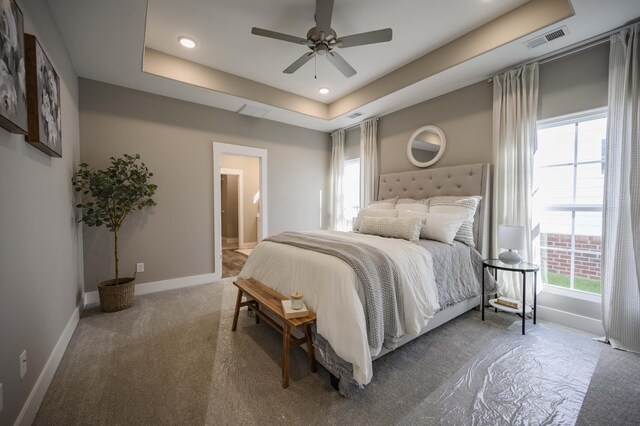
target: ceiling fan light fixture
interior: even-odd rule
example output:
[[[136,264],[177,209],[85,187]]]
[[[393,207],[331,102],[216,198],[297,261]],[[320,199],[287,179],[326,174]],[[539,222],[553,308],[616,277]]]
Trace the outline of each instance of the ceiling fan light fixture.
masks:
[[[251,29],[251,34],[269,38],[307,46],[312,52],[303,55],[282,72],[292,74],[314,57],[323,56],[341,73],[348,78],[354,76],[357,72],[343,57],[332,49],[337,48],[348,48],[365,45],[387,42],[392,40],[392,29],[390,28],[350,35],[338,38],[336,32],[331,27],[334,0],[316,0],[315,26],[308,30],[306,39],[287,34],[255,27]]]
[[[185,36],[180,36],[179,38],[178,36],[178,41],[183,47],[191,49],[196,48],[197,44],[195,40],[189,37]]]
[[[330,91],[330,89],[325,87],[322,87],[318,89],[318,92],[323,95],[328,94]]]

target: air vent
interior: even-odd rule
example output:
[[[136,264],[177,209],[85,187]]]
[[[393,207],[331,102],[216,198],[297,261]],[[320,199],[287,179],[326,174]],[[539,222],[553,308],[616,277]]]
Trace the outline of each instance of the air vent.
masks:
[[[258,118],[262,118],[266,116],[266,115],[271,111],[266,109],[253,106],[252,106],[245,104],[237,111],[240,114]]]
[[[354,119],[359,117],[363,115],[363,113],[357,112],[354,113],[348,116],[349,119]]]
[[[536,48],[540,46],[544,45],[552,41],[565,36],[569,34],[569,29],[565,26],[555,29],[543,35],[527,41],[524,44],[530,49]]]

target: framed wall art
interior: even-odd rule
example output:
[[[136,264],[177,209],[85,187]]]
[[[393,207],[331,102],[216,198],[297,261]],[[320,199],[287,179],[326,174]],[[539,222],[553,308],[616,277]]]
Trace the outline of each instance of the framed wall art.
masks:
[[[25,84],[25,58],[23,20],[23,15],[19,8],[14,0],[0,0],[0,122],[0,126],[12,133],[27,134],[27,108]]]
[[[26,140],[37,148],[53,157],[62,157],[61,107],[60,88],[60,82],[59,77],[38,41],[33,35],[25,34],[24,38],[25,50],[27,98],[28,130]]]

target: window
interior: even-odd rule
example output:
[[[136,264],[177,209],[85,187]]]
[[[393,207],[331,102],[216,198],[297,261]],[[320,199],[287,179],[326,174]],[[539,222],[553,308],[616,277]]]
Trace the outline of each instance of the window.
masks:
[[[534,210],[534,246],[539,247],[542,280],[545,284],[579,291],[601,294],[600,258],[606,136],[606,112],[599,111],[544,121],[538,124],[538,145],[534,160],[533,206]]]
[[[344,208],[343,216],[344,218],[344,230],[353,230],[353,222],[358,213],[360,201],[360,158],[354,158],[356,159],[346,160],[344,166],[343,184]]]

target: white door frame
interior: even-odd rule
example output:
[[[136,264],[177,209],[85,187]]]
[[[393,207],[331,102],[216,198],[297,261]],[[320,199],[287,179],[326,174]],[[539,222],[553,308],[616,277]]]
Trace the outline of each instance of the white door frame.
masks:
[[[238,201],[237,205],[238,221],[238,248],[241,248],[244,243],[244,219],[243,206],[244,202],[243,195],[243,169],[220,168],[220,175],[234,175],[238,176],[237,187],[237,193]]]
[[[224,155],[231,155],[258,158],[260,170],[260,180],[259,187],[260,195],[259,199],[260,211],[260,227],[258,239],[268,236],[267,225],[267,150],[257,148],[214,142],[212,142],[213,154],[213,188],[214,232],[214,273],[218,280],[221,278],[222,271],[221,214],[221,196],[220,192],[221,184],[221,157]]]

